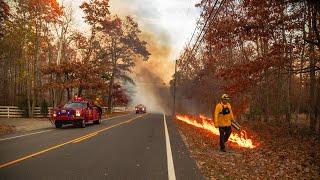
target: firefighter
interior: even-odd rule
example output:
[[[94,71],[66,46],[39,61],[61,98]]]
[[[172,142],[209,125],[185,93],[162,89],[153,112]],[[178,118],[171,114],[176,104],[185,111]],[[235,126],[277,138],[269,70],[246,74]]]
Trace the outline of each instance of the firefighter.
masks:
[[[228,140],[231,134],[231,124],[233,120],[234,122],[234,118],[230,103],[227,102],[231,99],[230,98],[227,94],[223,94],[221,98],[221,102],[216,105],[214,113],[214,126],[217,128],[219,128],[220,138],[220,151],[225,152],[226,152],[225,148],[225,144]]]

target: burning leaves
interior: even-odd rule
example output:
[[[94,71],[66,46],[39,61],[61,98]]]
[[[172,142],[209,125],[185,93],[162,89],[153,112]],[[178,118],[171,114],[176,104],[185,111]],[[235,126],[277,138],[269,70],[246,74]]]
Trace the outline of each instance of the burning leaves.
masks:
[[[277,123],[249,122],[250,124],[243,122],[242,126],[248,128],[249,138],[255,137],[253,142],[256,148],[251,149],[242,147],[234,143],[229,143],[228,153],[219,153],[219,139],[212,135],[212,133],[203,128],[196,128],[192,125],[190,125],[181,120],[177,120],[176,122],[183,138],[189,149],[191,155],[196,161],[201,172],[206,179],[318,179],[320,175],[320,154],[317,149],[320,149],[320,140],[313,135],[307,133],[306,129],[300,129],[300,131],[290,132],[289,127],[283,124]],[[191,119],[198,123],[203,122],[201,118],[198,116]],[[254,132],[249,130],[254,128]],[[259,145],[255,144],[258,141]]]
[[[213,120],[209,118],[202,115],[200,115],[197,117],[192,117],[185,115],[177,115],[176,117],[177,119],[186,123],[193,126],[204,129],[209,131],[213,134],[215,135],[219,135],[219,129],[214,127],[213,122]],[[253,144],[252,140],[247,138],[247,134],[246,131],[242,130],[239,134],[237,134],[233,132],[228,140],[235,143],[239,145],[240,147],[249,148],[251,149],[257,147]]]

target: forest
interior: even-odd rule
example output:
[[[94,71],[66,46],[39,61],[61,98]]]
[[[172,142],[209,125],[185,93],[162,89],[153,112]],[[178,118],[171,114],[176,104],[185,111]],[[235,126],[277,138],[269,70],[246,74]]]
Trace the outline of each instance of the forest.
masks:
[[[296,126],[301,122],[305,123],[312,132],[320,129],[320,21],[320,3],[316,0],[283,0],[279,1],[241,0],[224,0],[220,1],[210,0],[201,0],[196,6],[202,9],[201,17],[199,18],[194,40],[190,40],[177,61],[176,86],[177,106],[179,112],[189,112],[196,111],[211,114],[213,108],[220,100],[221,95],[227,92],[231,97],[231,102],[239,119],[253,120],[265,122],[275,122],[292,126]]]
[[[58,0],[13,0],[7,2],[0,0],[0,84],[0,105],[12,105],[28,108],[28,116],[32,117],[34,107],[43,105],[55,107],[64,103],[76,94],[92,99],[99,98],[102,105],[107,106],[109,111],[116,105],[126,105],[130,98],[123,83],[134,83],[130,76],[137,60],[147,61],[150,55],[145,41],[140,38],[141,31],[136,21],[130,16],[121,18],[110,11],[109,0],[100,0],[84,1],[80,7],[84,13],[84,25],[75,26],[74,18],[76,15],[71,5],[60,4]]]

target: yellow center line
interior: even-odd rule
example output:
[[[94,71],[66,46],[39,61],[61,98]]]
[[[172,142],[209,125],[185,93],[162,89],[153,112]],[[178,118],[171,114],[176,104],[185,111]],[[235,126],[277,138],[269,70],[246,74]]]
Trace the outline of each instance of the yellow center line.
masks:
[[[136,117],[128,120],[111,126],[88,134],[71,140],[51,147],[40,151],[26,156],[20,158],[0,165],[0,169],[11,165],[28,159],[42,154],[47,152],[61,147],[72,143],[76,143],[86,139],[94,136],[101,132],[105,131],[110,129],[124,124],[129,123],[139,118],[143,117],[143,115]]]
[[[91,133],[93,134],[89,134],[89,135],[82,138],[79,138],[73,141],[73,143],[77,143],[90,138],[95,136],[99,133]]]

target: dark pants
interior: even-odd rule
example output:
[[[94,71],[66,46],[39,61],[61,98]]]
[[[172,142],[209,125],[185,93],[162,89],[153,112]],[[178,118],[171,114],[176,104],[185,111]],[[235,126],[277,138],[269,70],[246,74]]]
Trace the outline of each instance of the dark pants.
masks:
[[[220,149],[223,150],[225,149],[225,144],[228,140],[231,134],[231,126],[228,126],[224,127],[219,127],[220,139]]]

